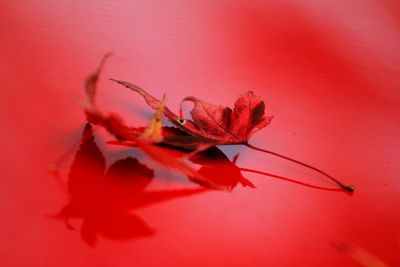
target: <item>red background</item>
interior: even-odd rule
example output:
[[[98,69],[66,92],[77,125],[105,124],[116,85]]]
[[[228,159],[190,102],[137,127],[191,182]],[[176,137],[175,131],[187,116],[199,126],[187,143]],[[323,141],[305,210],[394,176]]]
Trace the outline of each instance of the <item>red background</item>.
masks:
[[[400,132],[399,49],[400,5],[395,1],[344,1],[255,1],[250,4],[245,1],[103,1],[1,1],[0,6],[0,33],[1,62],[0,116],[2,124],[0,198],[0,265],[8,266],[359,266],[352,253],[342,253],[333,245],[342,243],[362,248],[390,266],[400,266],[400,225],[399,140]],[[63,223],[47,216],[57,213],[69,200],[46,167],[79,140],[85,116],[75,101],[82,93],[83,79],[97,67],[102,56],[111,50],[116,54],[108,63],[99,85],[99,103],[107,110],[116,111],[134,125],[143,125],[149,117],[149,110],[141,98],[106,79],[112,77],[138,83],[156,96],[167,93],[169,107],[176,111],[183,96],[194,95],[209,102],[232,105],[237,95],[250,89],[266,101],[268,114],[275,117],[271,124],[252,138],[252,144],[286,154],[319,167],[348,183],[357,185],[354,196],[312,189],[254,174],[245,174],[258,188],[253,189],[238,187],[232,192],[209,192],[163,203],[134,211],[157,232],[154,236],[121,242],[101,238],[94,249],[80,240],[79,231],[69,231]],[[323,185],[329,185],[317,175],[278,159],[239,147],[223,147],[229,157],[240,151],[238,165],[276,173]],[[174,181],[168,181],[164,187],[175,188]]]

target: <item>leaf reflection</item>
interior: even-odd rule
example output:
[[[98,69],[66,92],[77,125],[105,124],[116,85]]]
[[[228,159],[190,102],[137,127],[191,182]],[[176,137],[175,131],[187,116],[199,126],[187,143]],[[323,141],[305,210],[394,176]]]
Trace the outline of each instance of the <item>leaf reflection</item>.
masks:
[[[232,162],[221,150],[216,147],[212,147],[207,150],[194,155],[189,159],[194,163],[202,165],[198,171],[199,175],[206,178],[209,183],[217,186],[221,190],[233,190],[239,182],[243,186],[247,186],[255,188],[254,184],[243,176],[238,166],[236,166],[236,156]]]
[[[162,144],[158,146],[161,148],[171,156],[182,160],[186,159],[195,164],[199,165],[199,167],[192,175],[188,175],[190,180],[205,187],[216,190],[227,191],[231,191],[239,184],[250,187],[255,188],[254,184],[243,176],[240,169],[236,164],[236,156],[232,161],[217,147],[211,147],[204,151],[200,152],[192,151],[173,147],[167,144]],[[138,147],[135,143],[128,141],[109,141],[108,144],[119,145],[129,147]],[[166,127],[164,127],[164,133]],[[180,129],[174,129],[178,131]],[[168,165],[164,166],[168,168]]]
[[[146,187],[153,181],[154,171],[141,163],[135,158],[130,157],[118,160],[106,170],[106,161],[102,153],[96,144],[91,125],[87,124],[84,130],[80,146],[76,154],[69,173],[67,182],[70,199],[69,203],[61,209],[57,217],[65,220],[66,226],[72,230],[73,226],[69,222],[71,218],[83,219],[80,230],[82,239],[90,246],[94,246],[99,236],[114,240],[126,240],[153,235],[154,231],[139,217],[131,212],[135,209],[177,198],[198,194],[207,190],[203,188],[161,191],[145,191]]]
[[[105,157],[97,145],[93,133],[92,126],[88,123],[84,129],[80,145],[70,169],[68,176],[67,186],[70,199],[69,203],[62,208],[57,217],[64,220],[67,228],[74,229],[69,220],[74,218],[83,220],[80,229],[81,236],[84,242],[91,246],[95,246],[99,236],[113,240],[127,240],[154,235],[154,230],[138,216],[131,212],[136,209],[178,198],[186,197],[204,192],[210,189],[225,190],[232,191],[239,183],[243,186],[254,187],[253,183],[242,175],[242,171],[252,172],[276,178],[314,188],[328,190],[337,190],[310,185],[288,178],[250,169],[240,168],[236,165],[237,156],[231,161],[218,147],[212,147],[199,153],[191,153],[187,151],[176,149],[163,145],[158,147],[173,157],[184,158],[199,166],[191,180],[203,186],[202,188],[191,189],[147,191],[147,186],[154,180],[154,171],[141,163],[136,158],[130,157],[117,160],[107,168]],[[120,141],[112,141],[111,143],[135,148],[135,143]]]

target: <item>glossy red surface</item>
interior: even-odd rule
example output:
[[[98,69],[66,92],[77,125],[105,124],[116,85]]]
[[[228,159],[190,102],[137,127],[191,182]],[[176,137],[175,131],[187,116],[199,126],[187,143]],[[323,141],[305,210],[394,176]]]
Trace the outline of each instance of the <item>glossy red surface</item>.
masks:
[[[400,227],[399,138],[400,134],[399,47],[399,4],[395,1],[275,1],[248,3],[244,1],[221,1],[217,3],[200,1],[132,1],[86,1],[21,1],[0,3],[1,59],[0,117],[2,122],[0,204],[0,266],[400,266]],[[65,189],[68,173],[81,137],[85,119],[80,102],[84,78],[97,67],[102,56],[109,51],[114,52],[99,82],[99,104],[106,110],[117,112],[131,125],[144,125],[152,113],[140,97],[106,79],[110,77],[136,82],[158,97],[167,93],[169,106],[177,111],[182,97],[193,95],[210,102],[231,106],[238,95],[250,89],[265,100],[268,115],[274,115],[273,123],[250,139],[252,144],[285,154],[319,167],[343,181],[357,186],[352,197],[344,193],[318,190],[251,173],[243,173],[257,188],[236,186],[232,192],[204,190],[186,179],[153,164],[137,151],[111,147],[105,144],[110,137],[97,127],[94,134],[105,161],[94,176],[102,177],[108,167],[112,177],[129,176],[129,165],[142,166],[140,183],[131,185],[93,181],[78,185],[78,210],[90,211],[85,224],[80,214],[69,222],[71,229],[54,216],[74,198]],[[238,146],[220,147],[230,159],[240,151],[237,166],[265,171],[322,186],[335,186],[319,175],[279,159]],[[194,194],[159,199],[149,196],[132,200],[129,192],[162,192],[175,190],[197,190]],[[70,151],[63,159],[59,179],[48,171],[49,164],[57,160],[66,151]],[[128,155],[139,159],[123,161],[112,170],[110,164]],[[222,164],[218,171],[223,174],[229,167]]]

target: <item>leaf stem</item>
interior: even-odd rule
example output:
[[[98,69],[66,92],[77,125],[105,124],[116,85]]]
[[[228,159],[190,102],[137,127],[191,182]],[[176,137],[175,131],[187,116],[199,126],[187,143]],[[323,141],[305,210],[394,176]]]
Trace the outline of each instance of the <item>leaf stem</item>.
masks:
[[[354,186],[349,186],[342,183],[330,175],[323,171],[317,168],[310,165],[284,155],[264,149],[256,147],[248,143],[244,143],[244,145],[252,149],[266,153],[276,156],[295,163],[297,164],[313,170],[323,175],[328,178],[334,182],[343,190],[351,193],[354,192]]]

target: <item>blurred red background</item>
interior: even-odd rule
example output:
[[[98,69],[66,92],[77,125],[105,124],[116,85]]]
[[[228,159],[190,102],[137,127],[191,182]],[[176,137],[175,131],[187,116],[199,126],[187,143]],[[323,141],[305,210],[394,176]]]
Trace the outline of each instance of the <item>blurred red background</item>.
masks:
[[[0,266],[309,266],[361,266],[379,259],[388,266],[400,266],[400,191],[399,174],[400,98],[399,3],[395,1],[236,1],[85,1],[4,1],[0,2],[1,62],[0,118],[2,122],[0,208]],[[189,94],[221,105],[232,105],[239,93],[252,90],[266,102],[268,115],[274,115],[274,121],[251,139],[252,144],[285,154],[320,167],[345,182],[357,186],[354,195],[316,190],[253,174],[244,174],[258,187],[254,189],[239,186],[231,193],[211,191],[143,208],[134,212],[154,230],[154,235],[121,242],[100,237],[96,247],[89,247],[79,236],[79,221],[73,221],[78,230],[68,230],[62,222],[50,217],[68,203],[68,197],[48,170],[48,165],[79,141],[85,120],[81,107],[77,103],[85,77],[97,67],[102,56],[111,51],[116,54],[108,62],[99,84],[99,103],[108,110],[117,112],[133,125],[145,125],[151,113],[140,97],[107,80],[108,76],[139,84],[156,96],[167,94],[169,107],[177,111],[181,99]],[[240,151],[238,165],[297,178],[314,184],[331,185],[314,173],[267,155],[236,146],[220,148],[230,157]],[[173,189],[183,184],[167,180],[162,188]],[[69,156],[64,167],[64,181],[73,155]]]

